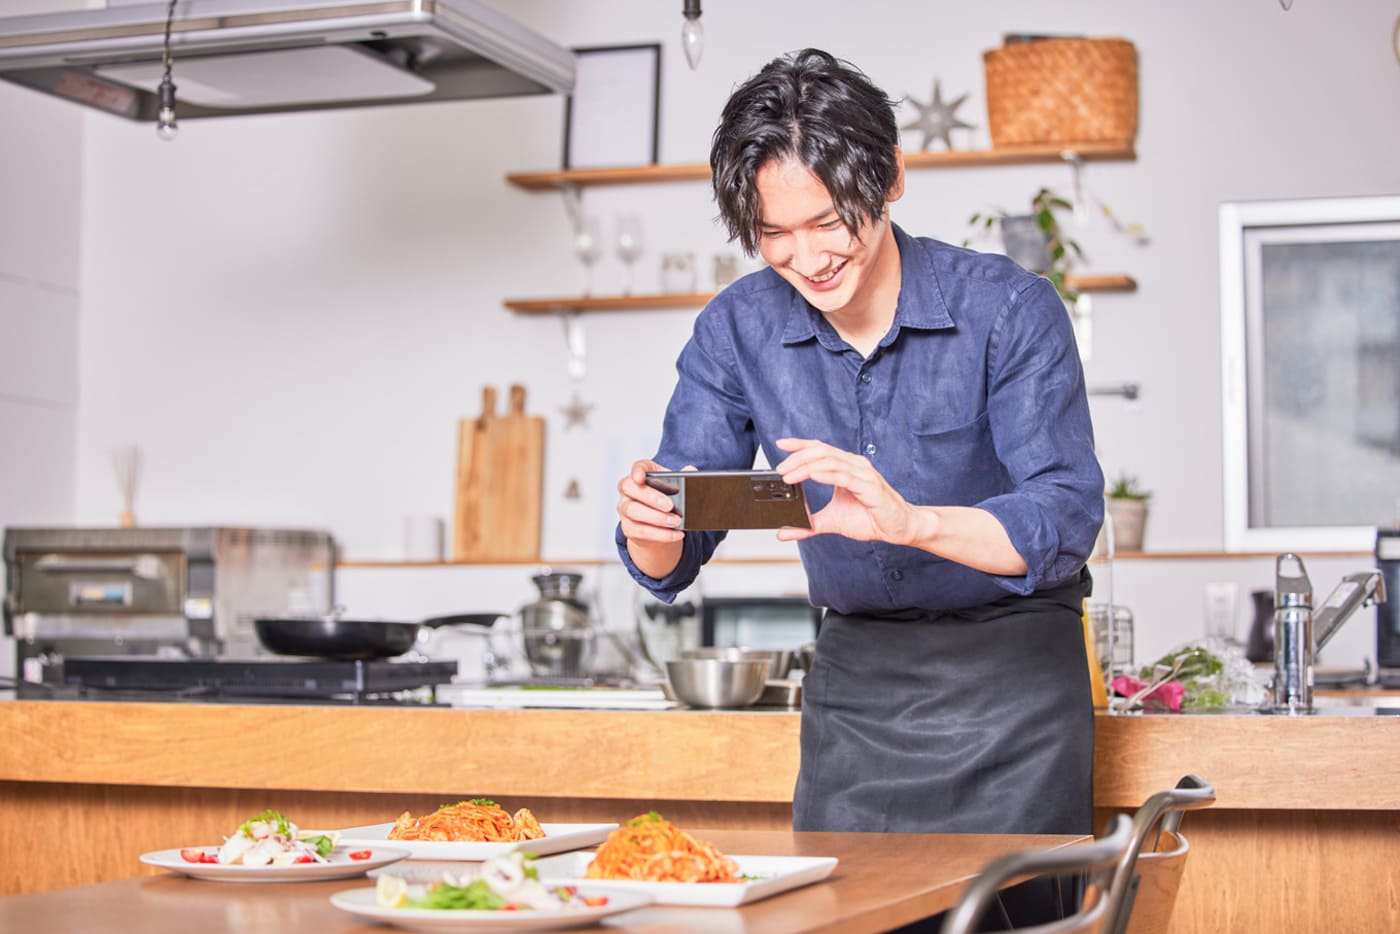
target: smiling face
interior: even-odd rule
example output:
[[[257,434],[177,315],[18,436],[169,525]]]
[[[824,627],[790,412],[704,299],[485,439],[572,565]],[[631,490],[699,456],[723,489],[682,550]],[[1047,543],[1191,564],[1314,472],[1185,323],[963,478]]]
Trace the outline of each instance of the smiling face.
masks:
[[[900,262],[887,209],[879,218],[865,220],[853,233],[839,217],[827,188],[808,167],[793,159],[770,161],[757,170],[755,181],[760,207],[758,250],[765,261],[844,334],[848,328],[887,327],[893,315],[900,284]],[[896,200],[902,192],[902,171],[887,199]]]

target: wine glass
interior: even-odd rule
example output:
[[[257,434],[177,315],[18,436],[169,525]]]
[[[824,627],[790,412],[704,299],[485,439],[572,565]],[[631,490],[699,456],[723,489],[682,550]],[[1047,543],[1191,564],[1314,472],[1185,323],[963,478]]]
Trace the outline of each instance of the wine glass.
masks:
[[[625,274],[622,294],[627,295],[631,294],[633,283],[633,265],[642,253],[642,231],[640,219],[636,214],[624,214],[618,218],[617,233],[617,252],[624,264]]]
[[[585,267],[585,281],[583,295],[592,294],[592,266],[602,255],[603,243],[599,223],[596,217],[587,216],[582,218],[576,226],[574,241],[574,251],[576,256]]]

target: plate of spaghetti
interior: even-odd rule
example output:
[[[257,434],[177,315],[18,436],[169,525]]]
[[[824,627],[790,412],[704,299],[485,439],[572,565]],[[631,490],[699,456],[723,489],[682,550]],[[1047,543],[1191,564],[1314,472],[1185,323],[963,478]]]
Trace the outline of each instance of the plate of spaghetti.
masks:
[[[430,860],[484,860],[501,854],[518,850],[544,855],[595,845],[603,840],[618,824],[540,823],[528,809],[520,808],[513,815],[491,799],[475,798],[441,806],[435,811],[419,816],[406,811],[395,822],[348,828],[340,831],[340,839],[348,845],[382,844],[388,842],[409,851],[411,859]]]
[[[828,878],[839,862],[833,857],[794,857],[726,855],[707,842],[693,837],[653,811],[630,820],[611,832],[595,853],[569,853],[539,860],[534,863],[542,878],[557,884],[586,884],[601,891],[646,893],[656,904],[695,906],[738,906]]]

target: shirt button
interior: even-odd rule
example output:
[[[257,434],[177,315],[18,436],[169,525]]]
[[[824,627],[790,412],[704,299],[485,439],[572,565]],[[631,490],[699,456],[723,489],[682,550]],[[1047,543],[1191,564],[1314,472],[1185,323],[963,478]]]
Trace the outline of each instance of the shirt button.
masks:
[[[877,449],[875,443],[868,443],[865,447],[865,451],[866,455],[871,456],[875,455]]]
[[[891,571],[890,575],[893,580],[898,581],[902,580],[903,574],[901,570],[897,569]]]
[[[868,384],[872,382],[872,377],[870,373],[866,372],[861,372],[860,378],[862,382]]]

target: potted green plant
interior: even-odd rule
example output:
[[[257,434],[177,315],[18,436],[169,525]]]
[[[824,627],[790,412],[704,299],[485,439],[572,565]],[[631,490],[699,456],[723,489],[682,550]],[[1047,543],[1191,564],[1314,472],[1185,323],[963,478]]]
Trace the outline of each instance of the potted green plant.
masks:
[[[1121,472],[1111,483],[1106,493],[1106,508],[1108,521],[1112,524],[1113,543],[1115,552],[1142,551],[1148,510],[1148,503],[1152,494],[1141,487],[1136,476]]]
[[[1075,263],[1086,257],[1079,243],[1067,234],[1061,225],[1058,211],[1074,211],[1074,204],[1048,187],[1042,187],[1031,197],[1029,214],[1012,214],[1004,210],[974,213],[969,219],[969,225],[977,232],[986,232],[999,223],[1005,252],[1020,265],[1049,279],[1067,304],[1073,304],[1078,298],[1080,293],[1069,285],[1069,274]],[[1142,244],[1147,241],[1140,225],[1120,223],[1104,202],[1098,201],[1099,210],[1115,229]],[[971,237],[963,240],[964,247],[970,244]]]

